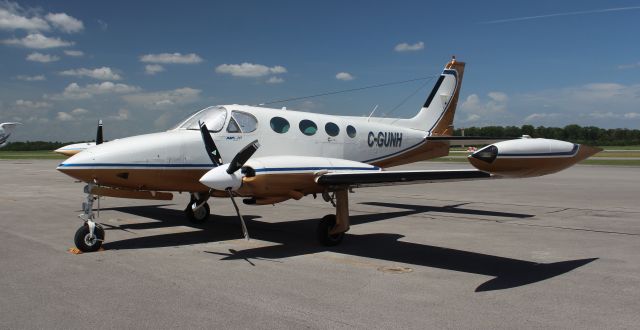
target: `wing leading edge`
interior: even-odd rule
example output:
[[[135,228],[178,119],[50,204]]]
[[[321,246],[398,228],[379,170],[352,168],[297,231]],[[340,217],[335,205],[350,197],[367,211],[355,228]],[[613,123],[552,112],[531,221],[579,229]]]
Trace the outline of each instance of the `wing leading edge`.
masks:
[[[491,174],[477,170],[420,170],[416,171],[390,171],[368,172],[354,172],[326,173],[316,178],[316,182],[321,185],[334,186],[367,187],[394,185],[458,181],[478,180],[494,178]]]

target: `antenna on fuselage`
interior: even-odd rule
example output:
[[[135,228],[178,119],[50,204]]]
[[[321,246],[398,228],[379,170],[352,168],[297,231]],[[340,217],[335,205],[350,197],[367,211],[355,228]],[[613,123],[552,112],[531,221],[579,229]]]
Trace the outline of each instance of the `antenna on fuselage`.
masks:
[[[377,109],[379,105],[377,104],[376,104],[373,109],[369,115],[367,119],[368,122],[369,120]]]

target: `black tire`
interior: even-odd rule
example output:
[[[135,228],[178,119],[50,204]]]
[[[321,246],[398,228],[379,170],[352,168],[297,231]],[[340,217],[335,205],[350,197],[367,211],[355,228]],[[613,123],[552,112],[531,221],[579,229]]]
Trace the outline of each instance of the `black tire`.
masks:
[[[205,222],[209,217],[210,213],[210,208],[208,204],[209,203],[204,203],[204,205],[195,212],[194,211],[191,207],[190,203],[185,210],[185,214],[188,220],[192,223],[197,224],[201,224]]]
[[[88,224],[83,224],[76,232],[74,239],[75,244],[78,249],[83,252],[94,252],[100,249],[103,243],[105,235],[104,229],[100,226],[96,224],[94,231],[95,238],[89,240],[89,234],[90,232]]]
[[[331,214],[325,216],[319,221],[317,229],[317,236],[319,243],[325,246],[335,246],[341,243],[344,237],[344,233],[329,235],[330,230],[334,228],[336,224],[336,215]]]

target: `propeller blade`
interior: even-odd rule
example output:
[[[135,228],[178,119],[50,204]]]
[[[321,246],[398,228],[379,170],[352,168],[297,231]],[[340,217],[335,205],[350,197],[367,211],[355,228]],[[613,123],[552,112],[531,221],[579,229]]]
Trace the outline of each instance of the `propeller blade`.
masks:
[[[227,174],[232,174],[241,168],[252,155],[256,152],[260,145],[259,144],[257,139],[248,145],[244,147],[241,151],[239,151],[230,163],[227,169]]]
[[[99,120],[98,126],[97,128],[96,145],[102,144],[104,142],[103,137],[103,125],[102,120]]]
[[[227,191],[235,209],[239,218],[240,219],[242,228],[243,234],[246,240],[250,239],[247,227],[245,222],[234,199],[232,191],[229,189]]]
[[[218,150],[211,136],[205,123],[199,122],[202,138],[208,155],[214,165],[219,166],[223,164],[222,159]]]

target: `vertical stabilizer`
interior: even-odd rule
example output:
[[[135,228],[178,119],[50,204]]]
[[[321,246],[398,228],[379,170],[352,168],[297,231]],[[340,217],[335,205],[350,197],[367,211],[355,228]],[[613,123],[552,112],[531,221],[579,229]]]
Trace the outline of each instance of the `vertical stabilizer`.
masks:
[[[457,62],[454,56],[451,61],[447,63],[443,71],[418,114],[414,117],[403,122],[403,126],[407,126],[411,128],[427,131],[433,136],[448,136],[453,134],[453,122],[461,86],[465,66],[465,62]]]

